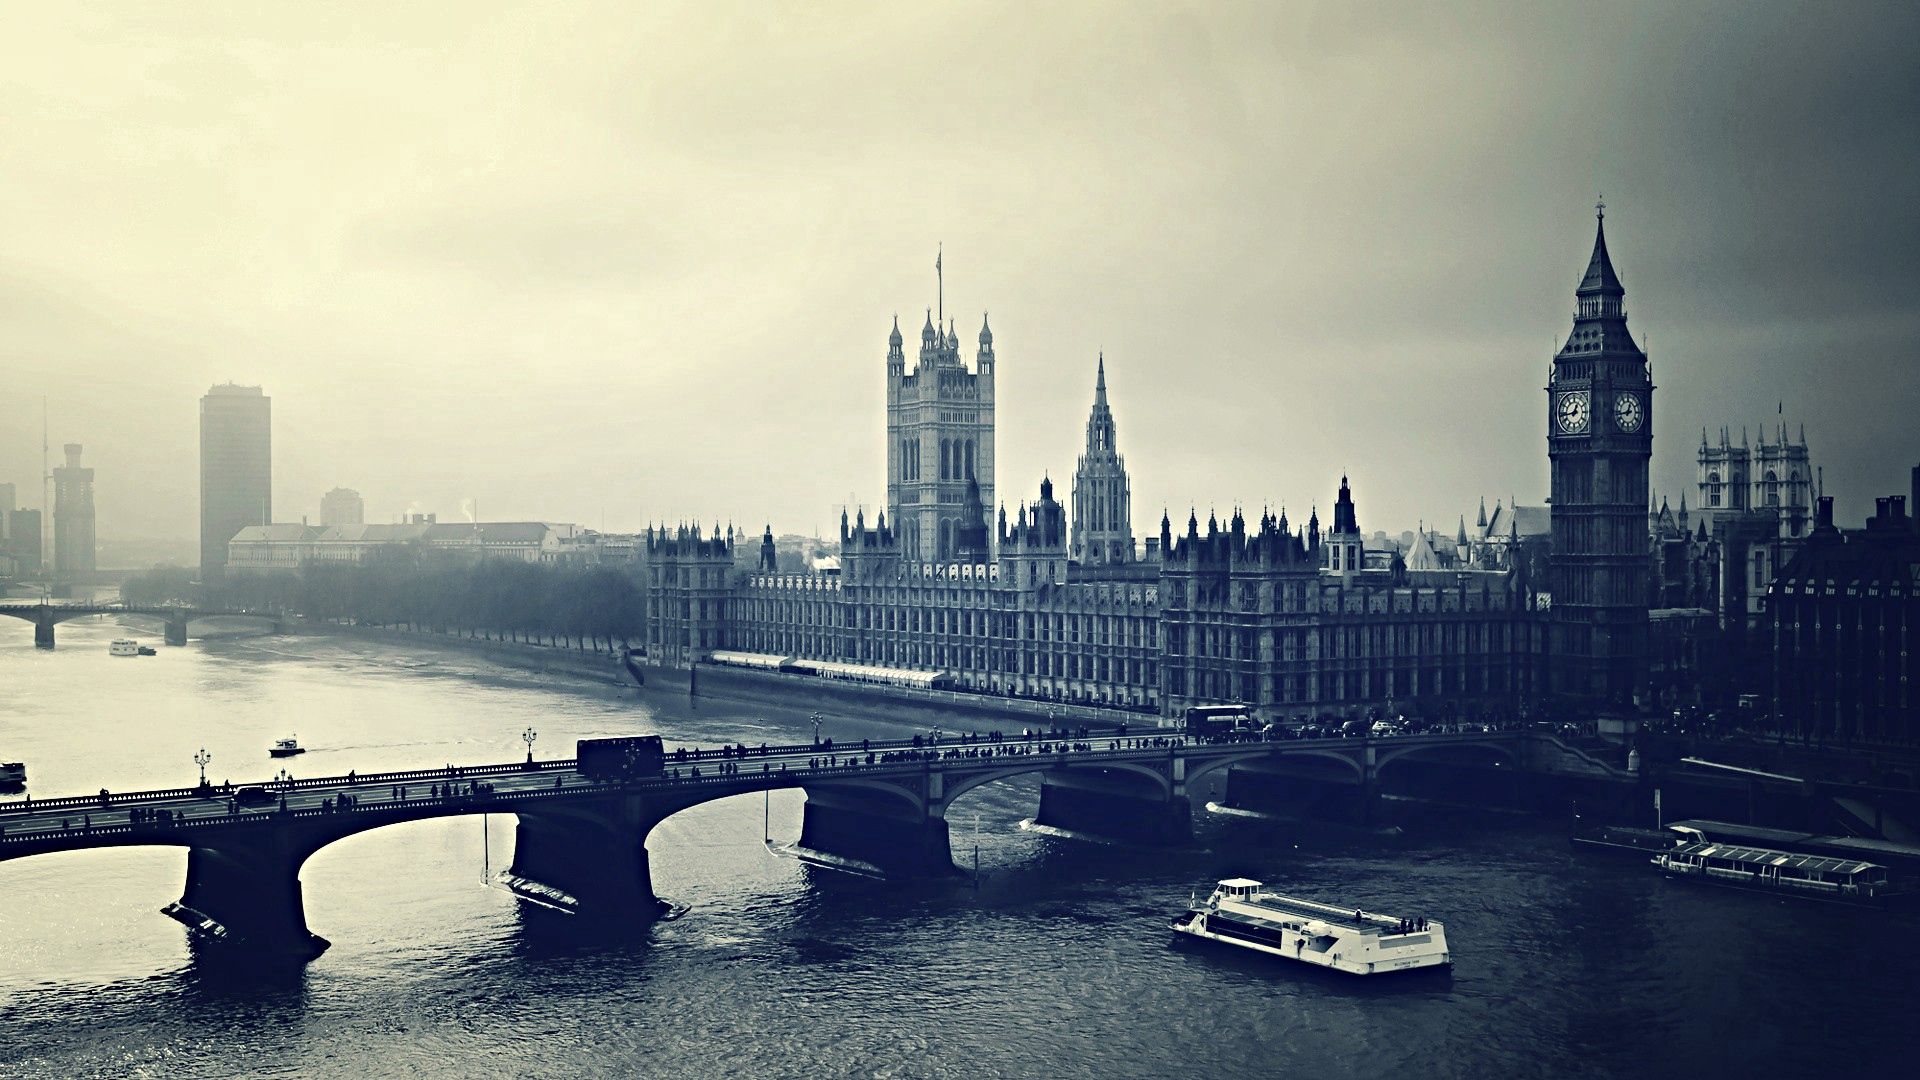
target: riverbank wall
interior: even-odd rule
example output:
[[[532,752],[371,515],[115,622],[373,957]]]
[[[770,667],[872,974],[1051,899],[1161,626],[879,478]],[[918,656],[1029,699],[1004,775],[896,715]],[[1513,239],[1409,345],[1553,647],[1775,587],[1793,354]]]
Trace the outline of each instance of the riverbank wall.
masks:
[[[776,704],[790,708],[855,708],[869,712],[912,710],[917,714],[952,717],[960,727],[1001,729],[1049,726],[1048,722],[1109,732],[1123,725],[1133,731],[1156,727],[1160,720],[1152,714],[949,691],[931,690],[824,679],[819,677],[706,664],[691,668],[656,665],[637,658],[631,663],[646,692]]]
[[[634,683],[625,670],[617,654],[597,649],[584,649],[467,637],[460,635],[386,627],[375,627],[295,619],[285,623],[285,631],[294,634],[326,634],[375,641],[435,645],[480,655],[497,664],[535,672],[564,675],[616,687],[632,687]]]

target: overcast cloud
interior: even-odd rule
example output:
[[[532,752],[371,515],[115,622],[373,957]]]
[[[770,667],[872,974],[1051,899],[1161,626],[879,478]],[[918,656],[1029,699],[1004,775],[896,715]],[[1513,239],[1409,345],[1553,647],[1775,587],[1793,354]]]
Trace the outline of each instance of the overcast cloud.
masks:
[[[1543,500],[1546,363],[1568,329],[1600,190],[1633,329],[1652,340],[1658,490],[1690,489],[1701,426],[1803,423],[1843,518],[1858,519],[1920,459],[1920,214],[1920,9],[1911,4],[1447,4],[1423,13],[1352,3],[950,5],[461,4],[14,5],[0,43],[0,475],[37,506],[41,399],[49,400],[53,443],[81,442],[96,469],[100,536],[195,536],[197,528],[197,398],[216,380],[262,384],[274,400],[275,517],[297,521],[335,484],[362,490],[371,521],[478,497],[481,515],[636,528],[653,519],[718,518],[785,531],[830,530],[843,501],[884,501],[883,355],[895,312],[911,342],[934,299],[933,252],[944,241],[948,307],[969,353],[986,309],[999,355],[999,493],[1009,504],[1073,470],[1101,350],[1134,487],[1136,532],[1151,533],[1163,506],[1326,508],[1343,469],[1352,475],[1364,529],[1452,521],[1484,497]]]

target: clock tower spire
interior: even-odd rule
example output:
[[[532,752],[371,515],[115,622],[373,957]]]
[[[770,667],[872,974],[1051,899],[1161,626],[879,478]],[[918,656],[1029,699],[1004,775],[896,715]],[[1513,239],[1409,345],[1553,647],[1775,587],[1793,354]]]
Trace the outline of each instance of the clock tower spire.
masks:
[[[1629,708],[1646,683],[1648,544],[1645,520],[1651,451],[1652,385],[1646,356],[1628,332],[1622,284],[1610,258],[1604,228],[1605,203],[1597,204],[1596,236],[1588,267],[1577,289],[1573,330],[1554,360],[1548,393],[1548,448],[1551,476],[1551,690],[1558,698],[1596,711]]]

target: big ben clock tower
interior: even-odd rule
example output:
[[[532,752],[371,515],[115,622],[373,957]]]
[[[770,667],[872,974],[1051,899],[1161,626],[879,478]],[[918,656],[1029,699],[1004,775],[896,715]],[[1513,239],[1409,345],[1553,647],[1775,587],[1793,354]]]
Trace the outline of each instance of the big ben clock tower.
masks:
[[[1573,332],[1554,360],[1548,393],[1548,448],[1551,471],[1551,691],[1561,700],[1603,710],[1630,706],[1645,682],[1648,616],[1648,497],[1653,387],[1646,357],[1628,333],[1623,288],[1607,253],[1602,203],[1593,254],[1578,290]]]

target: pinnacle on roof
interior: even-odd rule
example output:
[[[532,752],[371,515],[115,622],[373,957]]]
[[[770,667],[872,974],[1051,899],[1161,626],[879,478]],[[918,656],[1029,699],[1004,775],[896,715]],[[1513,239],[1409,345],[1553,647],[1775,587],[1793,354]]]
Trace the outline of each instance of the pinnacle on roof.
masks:
[[[897,312],[893,318],[893,324],[891,332],[889,336],[889,343],[896,346],[902,344],[903,338],[899,326]]]
[[[1096,385],[1096,397],[1098,401],[1104,402],[1106,393],[1106,384],[1104,372],[1104,355],[1103,350],[1099,353],[1097,364]]]
[[[988,322],[987,313],[983,311],[983,320],[982,327],[979,337],[981,345],[986,346],[991,344],[993,340],[993,336]]]
[[[1593,294],[1623,296],[1624,289],[1610,260],[1604,234],[1604,201],[1597,205],[1596,241],[1589,265],[1577,291],[1578,295],[1584,296]]]
[[[923,341],[930,341],[936,338],[937,332],[934,326],[932,316],[932,308],[927,309],[926,321],[923,327],[922,335]]]

